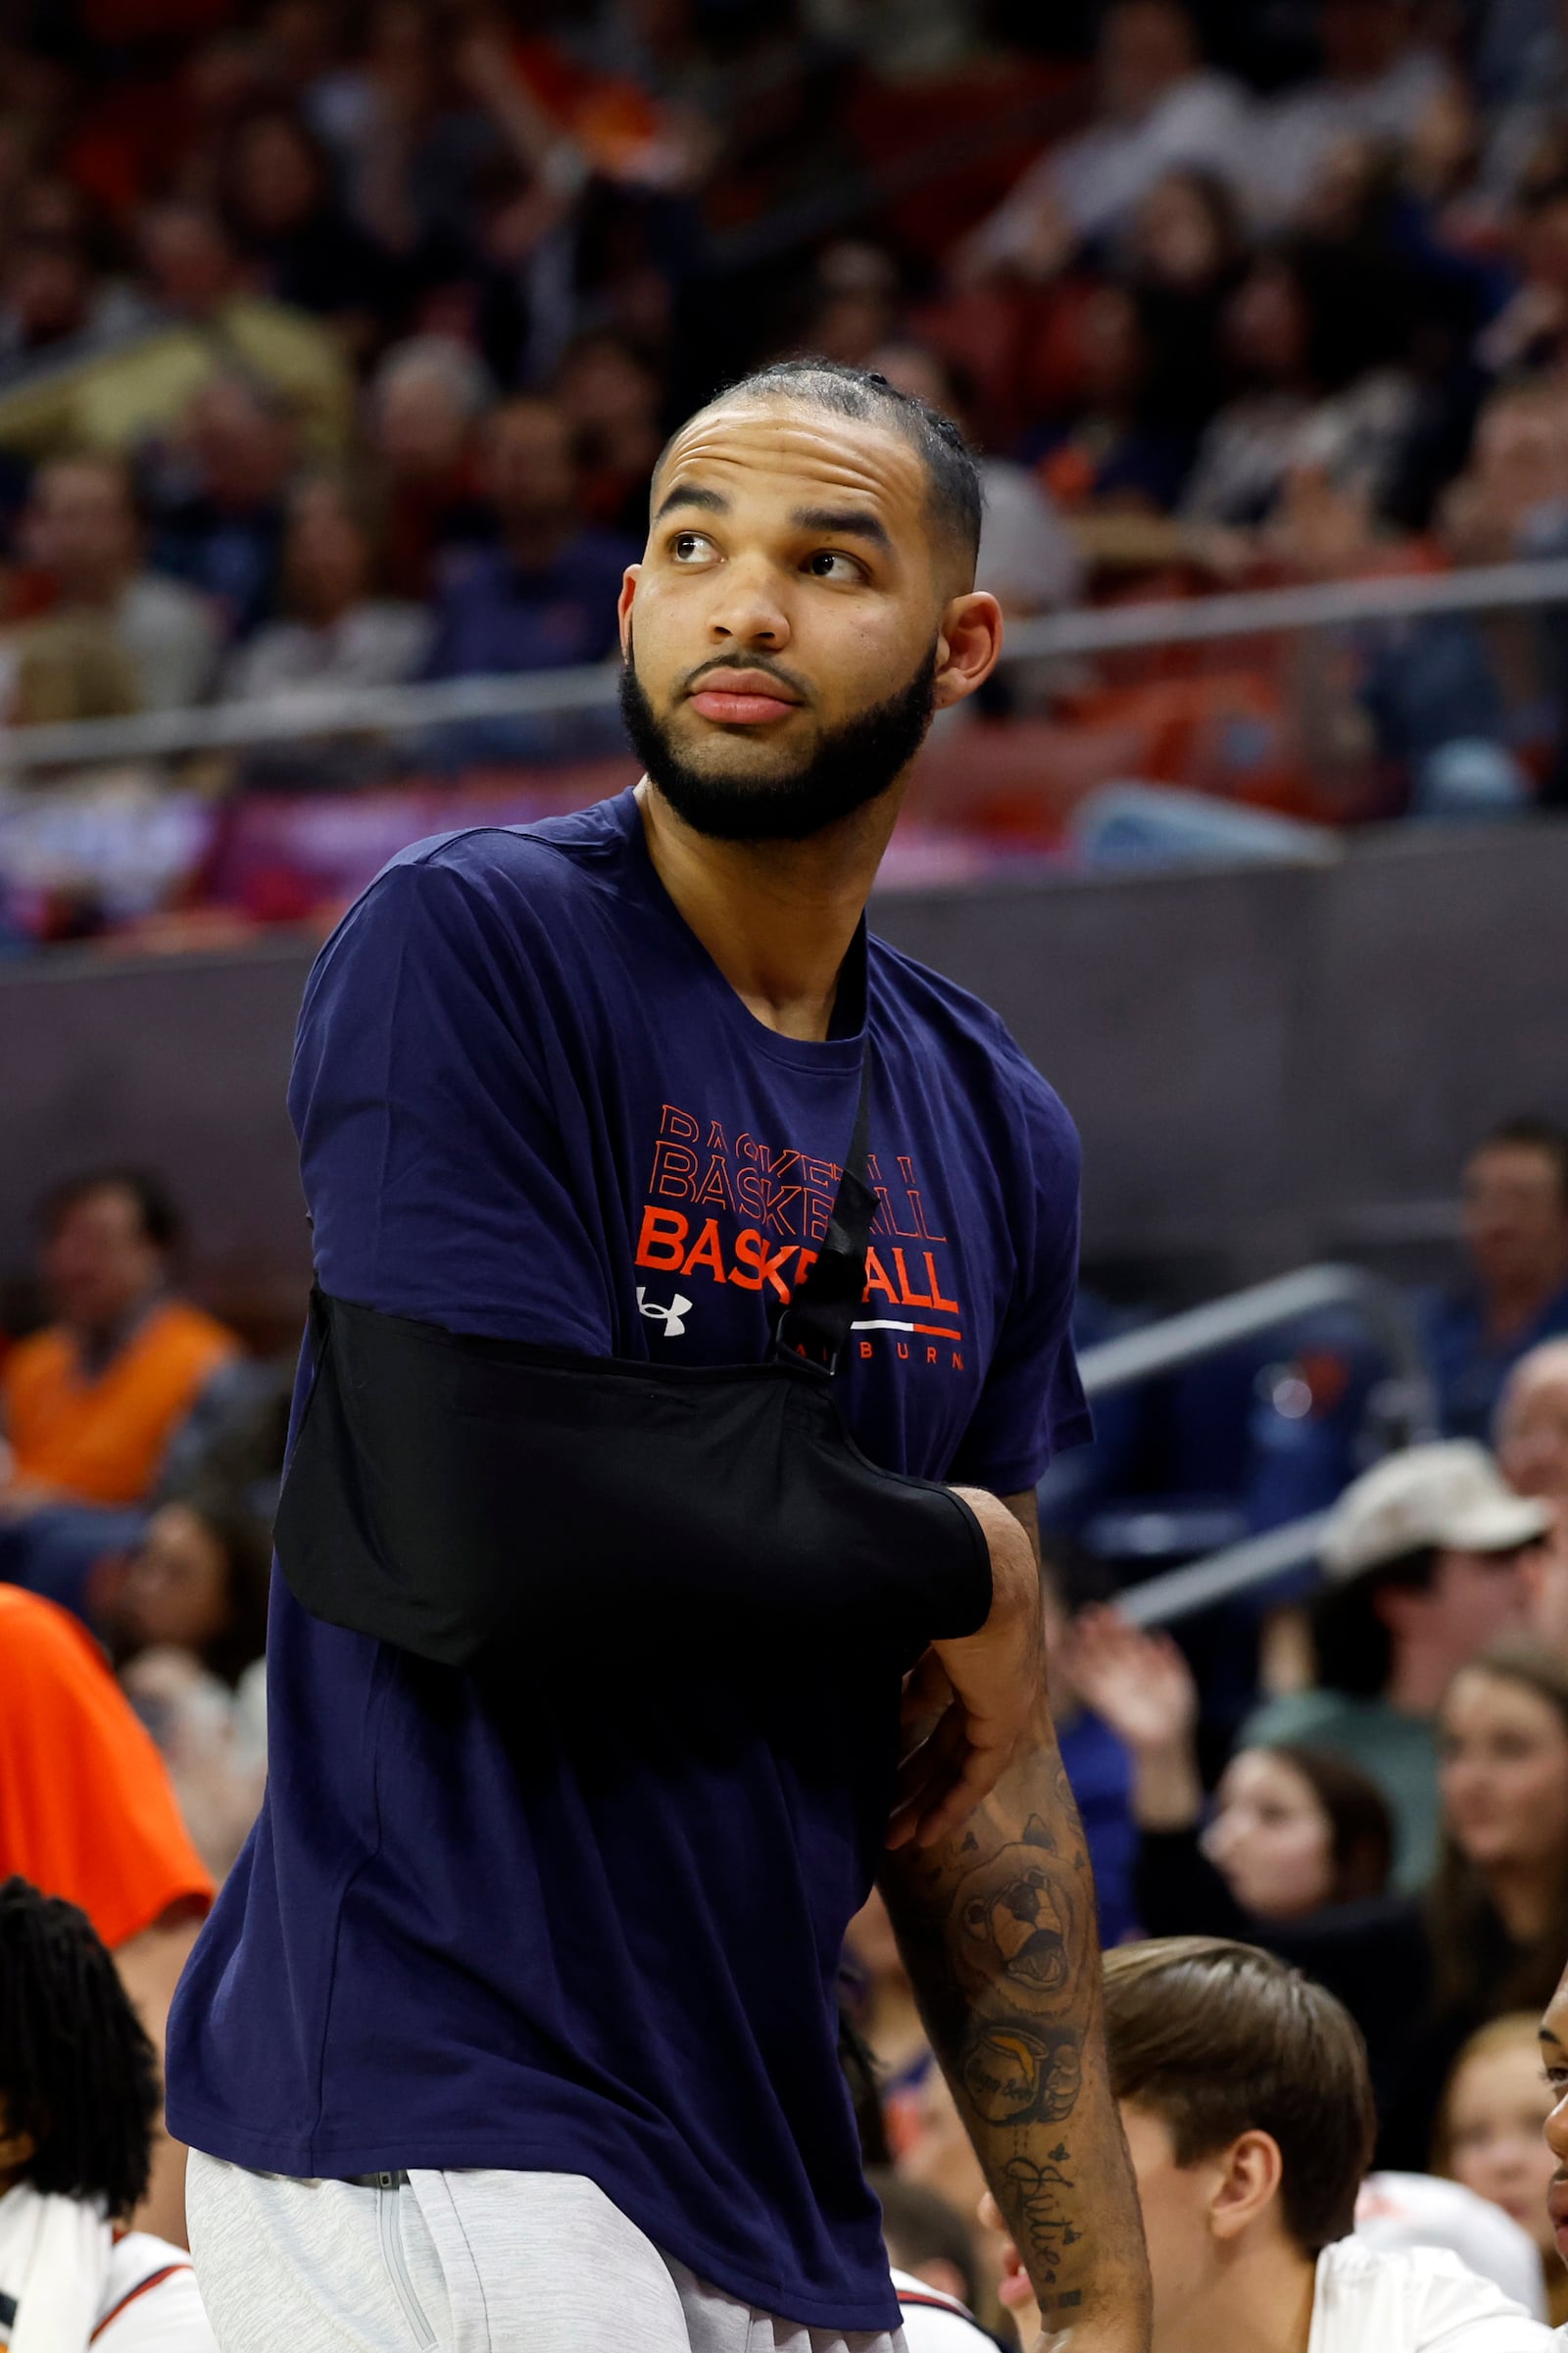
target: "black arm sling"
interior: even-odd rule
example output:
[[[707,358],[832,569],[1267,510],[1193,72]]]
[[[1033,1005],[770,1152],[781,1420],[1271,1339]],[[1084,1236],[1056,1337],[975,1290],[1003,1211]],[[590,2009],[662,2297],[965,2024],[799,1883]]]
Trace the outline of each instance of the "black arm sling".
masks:
[[[977,1520],[948,1487],[880,1470],[846,1432],[832,1385],[862,1292],[877,1197],[868,1181],[870,1056],[865,1055],[851,1148],[819,1253],[780,1313],[763,1364],[676,1369],[463,1335],[313,1292],[309,1327],[313,1378],[284,1481],[274,1532],[278,1564],[295,1597],[315,1616],[450,1667],[470,1668],[552,1632],[637,1639],[691,1632],[721,1640],[850,1640],[912,1660],[930,1641],[974,1632],[991,1607],[990,1555]]]

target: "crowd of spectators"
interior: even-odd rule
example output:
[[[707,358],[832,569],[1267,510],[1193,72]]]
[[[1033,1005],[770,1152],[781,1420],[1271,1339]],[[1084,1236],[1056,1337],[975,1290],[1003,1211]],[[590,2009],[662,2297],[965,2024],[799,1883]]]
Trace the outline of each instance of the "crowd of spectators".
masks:
[[[1563,550],[1568,485],[1568,41],[1552,0],[1287,0],[1266,10],[1148,0],[1040,11],[805,0],[786,12],[612,1],[517,13],[477,0],[80,1],[10,14],[0,123],[0,696],[13,725],[598,662],[614,652],[613,587],[641,544],[650,468],[670,425],[731,373],[780,351],[810,349],[881,371],[957,412],[988,456],[984,574],[1015,616],[1088,599],[1413,575]],[[1000,818],[972,777],[953,813],[971,829],[1058,843],[1076,796],[1112,776],[1187,786],[1321,821],[1522,806],[1558,797],[1558,608],[1490,619],[1465,613],[1006,670],[975,726],[1009,711],[1039,726],[1037,789]],[[607,711],[410,728],[381,743],[312,736],[199,773],[199,785],[311,789],[598,758],[619,741]],[[74,770],[26,768],[31,793],[83,788]],[[13,928],[79,930],[90,918],[27,909]]]
[[[1160,1936],[1229,1936],[1303,1969],[1335,1994],[1366,2036],[1379,2146],[1366,2229],[1442,2240],[1504,2280],[1524,2263],[1531,2301],[1568,2318],[1543,2208],[1544,2085],[1523,2057],[1568,1953],[1568,1143],[1544,1121],[1517,1119],[1482,1139],[1464,1171],[1464,1252],[1451,1284],[1415,1299],[1446,1435],[1381,1455],[1334,1496],[1310,1589],[1275,1589],[1301,1639],[1253,1649],[1249,1714],[1236,1729],[1205,1674],[1213,1650],[1142,1632],[1119,1611],[1117,1587],[1139,1564],[1102,1558],[1097,1576],[1050,1538],[1047,1593],[1054,1716],[1092,1849],[1105,1947]],[[39,1205],[34,1313],[18,1315],[0,1361],[0,1571],[9,1694],[0,1722],[0,1865],[81,1906],[116,1960],[156,2045],[178,1966],[254,1816],[266,1774],[265,1642],[270,1548],[292,1368],[190,1301],[179,1208],[153,1175],[105,1167],[56,1187]],[[844,1980],[847,2030],[872,2052],[877,2138],[896,2259],[934,2294],[994,2307],[999,2250],[970,2228],[982,2186],[880,1903],[875,1898],[853,1928]],[[143,2222],[178,2239],[178,2150],[156,2138]]]

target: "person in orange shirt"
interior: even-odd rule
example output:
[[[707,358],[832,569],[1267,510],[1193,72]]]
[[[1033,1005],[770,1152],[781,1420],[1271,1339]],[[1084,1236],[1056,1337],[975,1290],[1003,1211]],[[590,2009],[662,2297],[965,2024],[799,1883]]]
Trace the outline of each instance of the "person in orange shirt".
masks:
[[[14,1874],[79,1906],[109,1948],[162,2064],[168,2010],[177,1979],[216,1890],[185,1829],[163,1762],[93,1640],[70,1613],[33,1594],[0,1584],[0,1882]],[[184,2149],[162,2135],[155,2146],[152,2182],[137,2225],[182,2244]]]
[[[138,1171],[114,1169],[74,1178],[48,1195],[41,1209],[43,1276],[58,1320],[11,1348],[0,1367],[0,1574],[77,1607],[89,1564],[101,1553],[134,1541],[136,1525],[124,1517],[154,1491],[172,1440],[240,1349],[223,1326],[170,1292],[171,1265],[180,1235],[178,1212],[160,1181]]]

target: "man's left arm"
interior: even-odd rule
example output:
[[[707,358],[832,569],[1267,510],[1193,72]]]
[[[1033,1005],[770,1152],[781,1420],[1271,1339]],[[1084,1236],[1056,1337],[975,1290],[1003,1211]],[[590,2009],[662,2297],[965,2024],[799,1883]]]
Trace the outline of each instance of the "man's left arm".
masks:
[[[1145,2353],[1151,2328],[1148,2267],[1132,2172],[1108,2073],[1102,2019],[1102,1989],[1092,1874],[1082,1826],[1061,1763],[1043,1687],[1033,1740],[966,1823],[932,1846],[906,1844],[887,1857],[882,1886],[931,2041],[956,2096],[960,2114],[1039,2298],[1047,2346],[1071,2347],[1071,2353]],[[1033,1493],[1005,1499],[1039,1547]]]

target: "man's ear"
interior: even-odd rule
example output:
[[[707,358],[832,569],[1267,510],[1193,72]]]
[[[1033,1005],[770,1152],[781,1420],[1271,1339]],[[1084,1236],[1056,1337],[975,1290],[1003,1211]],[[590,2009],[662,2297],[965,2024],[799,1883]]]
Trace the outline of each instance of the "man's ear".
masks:
[[[1244,2133],[1215,2162],[1219,2179],[1208,2205],[1208,2222],[1212,2237],[1232,2243],[1276,2202],[1283,2182],[1283,2164],[1279,2146],[1271,2134],[1254,2129]]]
[[[0,2129],[0,2174],[15,2173],[29,2164],[37,2153],[37,2144],[34,2135],[24,2131],[11,2132]]]
[[[944,611],[937,644],[934,699],[937,709],[946,709],[971,695],[991,673],[999,658],[1003,639],[1003,614],[997,599],[986,591],[971,591],[950,600]]]
[[[634,563],[625,568],[617,605],[620,647],[623,660],[629,657],[631,637],[631,615],[636,587],[642,567],[640,563]]]

